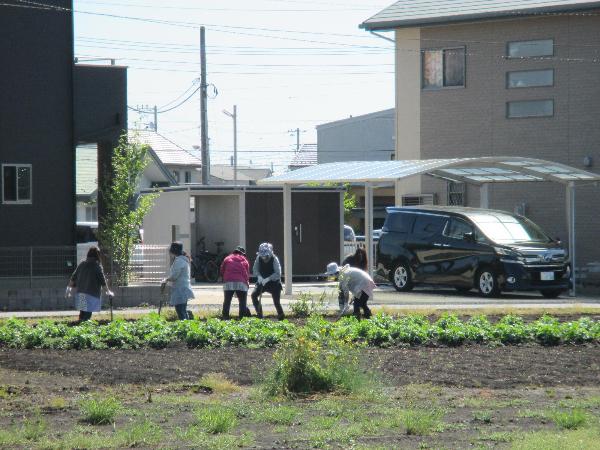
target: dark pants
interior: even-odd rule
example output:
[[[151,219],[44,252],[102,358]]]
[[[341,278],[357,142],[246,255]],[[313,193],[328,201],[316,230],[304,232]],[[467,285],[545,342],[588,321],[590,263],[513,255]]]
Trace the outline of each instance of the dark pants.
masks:
[[[90,320],[92,316],[92,312],[80,311],[79,317],[79,321],[82,322]]]
[[[234,293],[238,299],[239,307],[239,318],[252,316],[247,306],[247,291],[234,291],[228,290],[224,292],[224,300],[222,312],[222,318],[229,318],[230,308]]]
[[[361,313],[360,309],[362,308],[365,318],[368,319],[372,316],[371,310],[367,307],[367,302],[369,299],[369,295],[362,291],[360,297],[354,299],[354,314],[357,319],[361,319]]]
[[[193,317],[192,312],[187,310],[187,303],[182,304],[174,305],[177,315],[179,320],[191,320]]]
[[[263,317],[262,305],[259,301],[259,297],[262,293],[266,292],[271,294],[276,311],[279,319],[285,318],[283,310],[281,306],[280,299],[282,287],[280,282],[275,282],[271,281],[264,285],[257,284],[254,290],[251,295],[252,302],[259,318]]]

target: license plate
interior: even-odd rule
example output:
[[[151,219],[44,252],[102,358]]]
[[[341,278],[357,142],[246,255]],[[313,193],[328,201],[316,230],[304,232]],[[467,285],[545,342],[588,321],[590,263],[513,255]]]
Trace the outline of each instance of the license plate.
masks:
[[[540,276],[541,281],[551,281],[555,280],[555,273],[553,272],[542,272],[541,271]]]

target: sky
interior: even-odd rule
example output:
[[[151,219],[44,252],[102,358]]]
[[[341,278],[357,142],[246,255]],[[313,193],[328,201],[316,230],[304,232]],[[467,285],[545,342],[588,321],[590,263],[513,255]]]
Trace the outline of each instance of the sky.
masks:
[[[317,143],[315,125],[394,107],[394,56],[392,43],[372,35],[358,27],[360,23],[390,4],[393,0],[212,0],[74,0],[75,36],[75,55],[81,61],[103,64],[107,61],[89,61],[104,58],[116,59],[116,64],[128,66],[128,103],[130,107],[144,110],[155,105],[162,111],[176,106],[189,97],[181,106],[158,115],[158,131],[187,150],[199,144],[199,93],[189,96],[198,88],[199,68],[199,25],[206,26],[207,66],[209,88],[208,125],[212,163],[229,163],[233,150],[233,120],[222,112],[238,107],[238,163],[264,167],[274,166],[276,172],[283,171],[293,156],[296,145],[296,135],[287,131],[300,128],[300,143]],[[152,116],[129,110],[129,127],[144,127],[154,120]]]

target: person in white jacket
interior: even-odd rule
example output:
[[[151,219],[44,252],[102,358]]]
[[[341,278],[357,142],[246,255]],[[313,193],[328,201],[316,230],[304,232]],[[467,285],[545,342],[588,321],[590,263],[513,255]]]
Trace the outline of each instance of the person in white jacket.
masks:
[[[326,276],[335,276],[339,282],[339,290],[343,295],[346,303],[351,292],[354,300],[354,314],[357,319],[361,319],[361,308],[365,318],[368,319],[373,315],[367,304],[368,300],[373,297],[373,291],[376,286],[370,275],[366,272],[360,269],[346,265],[340,268],[337,263],[333,262],[327,265]]]
[[[190,259],[187,254],[183,251],[183,245],[178,242],[173,242],[169,249],[169,253],[174,259],[171,267],[169,276],[162,281],[161,286],[163,290],[167,283],[171,282],[171,288],[170,305],[175,307],[179,320],[184,320],[193,318],[191,311],[187,311],[187,306],[188,300],[194,298],[194,294],[191,287],[190,272]]]

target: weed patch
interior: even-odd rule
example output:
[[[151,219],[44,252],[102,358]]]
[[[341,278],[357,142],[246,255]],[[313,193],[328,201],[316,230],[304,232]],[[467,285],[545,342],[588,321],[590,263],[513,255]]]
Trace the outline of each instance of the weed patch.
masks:
[[[80,411],[83,416],[83,421],[93,425],[100,425],[113,423],[117,415],[122,407],[120,402],[115,397],[108,397],[103,399],[96,397],[81,399],[80,406]]]
[[[441,419],[443,415],[441,411],[434,409],[429,409],[425,408],[419,409],[408,409],[401,412],[399,418],[399,422],[406,430],[406,434],[411,435],[416,435],[421,436],[430,434],[438,428],[442,424]]]
[[[578,409],[574,409],[570,410],[559,410],[553,411],[548,415],[553,421],[557,426],[563,429],[576,429],[581,427],[587,423],[588,419],[588,414],[584,410]]]
[[[227,394],[240,391],[240,387],[236,384],[227,378],[226,375],[219,373],[206,373],[199,381],[199,388],[207,388],[211,391],[215,393],[222,394]]]
[[[197,409],[194,413],[197,425],[201,427],[206,433],[213,434],[219,434],[226,433],[237,426],[237,418],[235,412],[230,408],[220,405],[207,405]]]

